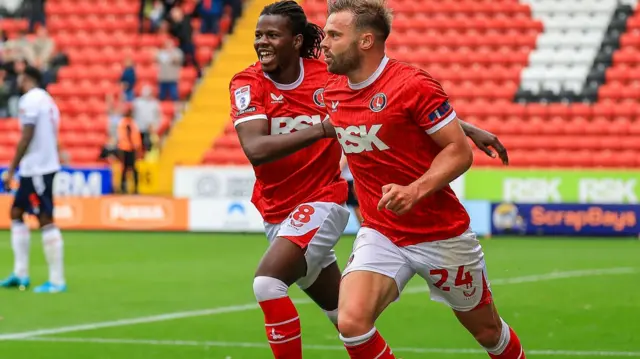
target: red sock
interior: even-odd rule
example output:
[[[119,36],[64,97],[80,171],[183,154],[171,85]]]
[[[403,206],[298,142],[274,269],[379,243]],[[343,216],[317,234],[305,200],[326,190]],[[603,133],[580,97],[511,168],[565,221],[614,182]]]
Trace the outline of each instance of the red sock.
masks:
[[[510,335],[510,339],[508,344],[504,351],[499,355],[489,353],[489,356],[493,359],[526,359],[525,354],[519,339],[515,332],[514,332],[512,328],[509,328]]]
[[[298,313],[293,303],[288,296],[280,298],[259,302],[264,314],[267,337],[274,355],[275,359],[302,359],[301,328]]]
[[[368,340],[363,343],[352,345],[345,343],[345,346],[351,359],[396,359],[391,349],[382,337],[377,330]]]

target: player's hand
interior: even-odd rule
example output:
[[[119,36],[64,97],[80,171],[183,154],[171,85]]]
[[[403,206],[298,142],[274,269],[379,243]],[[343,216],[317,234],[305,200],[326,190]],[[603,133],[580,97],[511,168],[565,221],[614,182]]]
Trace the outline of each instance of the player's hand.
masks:
[[[467,134],[478,148],[492,158],[496,158],[496,154],[489,148],[492,147],[496,150],[497,154],[501,160],[504,165],[508,165],[509,161],[507,151],[506,149],[500,141],[497,136],[487,131],[483,130],[479,128],[475,128],[472,132]]]
[[[1,177],[3,189],[7,192],[11,190],[11,182],[14,175],[13,171],[8,170],[8,171],[2,173],[2,177]]]
[[[382,187],[382,191],[383,195],[378,204],[378,210],[380,211],[386,209],[398,215],[402,215],[410,211],[419,200],[419,193],[417,188],[413,186],[403,186],[395,184],[388,184]]]
[[[327,138],[337,138],[336,132],[335,129],[328,119],[322,122],[324,137]]]

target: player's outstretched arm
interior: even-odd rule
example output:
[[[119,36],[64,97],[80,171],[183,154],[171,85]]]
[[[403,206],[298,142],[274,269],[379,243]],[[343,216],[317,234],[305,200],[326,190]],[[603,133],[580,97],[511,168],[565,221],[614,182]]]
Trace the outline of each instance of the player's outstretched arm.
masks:
[[[24,124],[22,130],[22,134],[20,139],[17,145],[16,152],[12,161],[10,165],[9,170],[13,173],[19,165],[27,150],[34,136],[35,130],[35,124]]]
[[[330,137],[333,130],[329,128],[331,126],[328,121],[314,125],[309,128],[286,134],[274,135],[269,135],[269,122],[265,119],[259,119],[241,123],[236,126],[236,130],[243,150],[252,165],[256,166],[277,160],[293,153],[312,144],[321,139]]]
[[[456,118],[435,132],[430,134],[431,137],[442,149],[434,159],[428,171],[411,185],[417,189],[418,197],[420,200],[441,189],[457,178],[469,169],[473,162],[473,153],[460,124],[459,118]]]
[[[17,145],[16,151],[12,161],[9,166],[8,170],[3,173],[2,182],[5,190],[9,190],[9,185],[18,166],[25,154],[33,138],[35,130],[35,124],[24,124],[22,130],[22,135]]]
[[[476,146],[490,157],[495,158],[496,154],[489,147],[493,147],[504,165],[508,165],[509,163],[508,154],[506,149],[497,136],[489,132],[464,121],[460,120],[460,123],[466,135],[473,141]]]

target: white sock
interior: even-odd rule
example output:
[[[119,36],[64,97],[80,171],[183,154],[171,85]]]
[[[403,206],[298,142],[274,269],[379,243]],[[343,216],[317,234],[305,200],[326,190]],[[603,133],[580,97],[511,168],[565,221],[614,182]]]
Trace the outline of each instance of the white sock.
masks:
[[[357,346],[367,342],[368,341],[374,336],[377,330],[374,326],[369,332],[360,336],[349,338],[344,337],[340,332],[339,336],[342,341],[343,341],[346,346]]]
[[[61,233],[55,225],[52,224],[42,227],[42,238],[45,254],[49,267],[49,281],[55,285],[61,285],[65,284],[63,265],[63,241]]]
[[[27,225],[21,221],[14,220],[11,224],[11,236],[12,246],[14,253],[14,274],[19,277],[23,278],[28,276],[30,241],[30,231]]]
[[[493,348],[485,348],[488,353],[495,355],[500,355],[504,352],[508,345],[510,341],[510,329],[507,323],[501,318],[502,323],[502,327],[501,336],[497,345]]]

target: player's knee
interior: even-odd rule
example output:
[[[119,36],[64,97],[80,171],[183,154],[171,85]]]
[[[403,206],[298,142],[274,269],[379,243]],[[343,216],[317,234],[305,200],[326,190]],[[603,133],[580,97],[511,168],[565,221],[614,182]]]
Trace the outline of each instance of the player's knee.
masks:
[[[480,327],[473,333],[472,333],[477,342],[486,348],[491,348],[495,347],[499,343],[501,335],[501,329],[500,321],[491,321]]]
[[[53,224],[53,218],[50,216],[46,214],[41,214],[38,218],[39,220],[40,228]]]
[[[341,335],[346,338],[352,338],[361,336],[369,332],[374,326],[374,320],[365,314],[353,309],[340,309],[338,316],[338,328]]]
[[[19,221],[23,220],[24,211],[21,209],[16,207],[12,207],[10,211],[10,217],[12,221]]]
[[[288,286],[282,281],[278,279],[271,277],[262,276],[258,276],[254,278],[253,286],[254,294],[258,302],[260,302],[280,298],[288,296]]]

